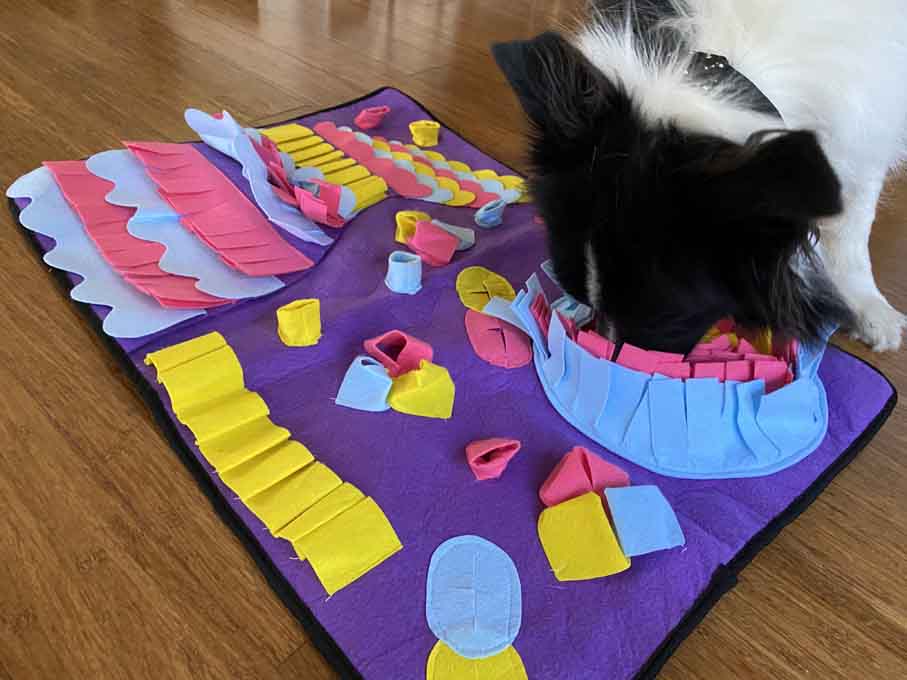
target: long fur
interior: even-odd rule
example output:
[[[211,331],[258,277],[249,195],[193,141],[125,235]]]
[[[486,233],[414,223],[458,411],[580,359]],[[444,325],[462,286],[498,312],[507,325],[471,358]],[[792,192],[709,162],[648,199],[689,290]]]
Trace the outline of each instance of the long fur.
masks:
[[[903,317],[888,305],[875,286],[868,258],[868,235],[883,177],[907,157],[907,29],[907,5],[896,0],[865,0],[857,11],[850,0],[620,0],[595,2],[587,20],[569,41],[551,32],[532,40],[497,45],[492,49],[533,125],[531,187],[549,230],[549,243],[558,276],[570,294],[594,304],[604,322],[624,340],[652,348],[686,351],[709,325],[724,315],[746,325],[764,325],[808,343],[822,339],[829,326],[846,325],[880,350],[899,345]],[[707,88],[689,75],[693,51],[721,53],[778,107],[784,120],[757,111],[750,92],[733,81]]]

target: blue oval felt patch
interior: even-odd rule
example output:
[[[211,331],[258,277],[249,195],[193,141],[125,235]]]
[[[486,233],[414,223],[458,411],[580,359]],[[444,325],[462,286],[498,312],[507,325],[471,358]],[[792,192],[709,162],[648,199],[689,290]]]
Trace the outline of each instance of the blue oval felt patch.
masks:
[[[428,625],[437,638],[445,643],[461,656],[472,659],[483,658],[497,654],[512,644],[518,633],[521,622],[521,593],[519,576],[511,558],[496,545],[478,536],[466,535],[450,539],[439,546],[432,556],[427,577],[426,614]]]

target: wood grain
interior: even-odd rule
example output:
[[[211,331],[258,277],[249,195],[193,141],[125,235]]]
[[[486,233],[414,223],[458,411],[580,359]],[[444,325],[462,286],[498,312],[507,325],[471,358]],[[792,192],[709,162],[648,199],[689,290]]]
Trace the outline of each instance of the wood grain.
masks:
[[[218,518],[159,432],[132,386],[3,213],[0,221],[0,489],[6,511],[0,514],[0,678],[223,678],[324,679],[335,677],[292,617],[279,603],[240,544]],[[386,84],[408,91],[483,149],[517,167],[522,167],[521,117],[487,51],[490,41],[526,36],[571,19],[581,2],[472,0],[259,0],[109,0],[0,0],[0,184],[4,185],[46,160],[76,158],[118,145],[120,138],[187,139],[181,111],[189,104],[208,111],[226,107],[245,123],[263,122],[342,102]],[[903,409],[897,409],[885,429],[819,500],[744,571],[740,585],[721,601],[665,668],[663,678],[903,678],[907,660],[907,588],[902,575],[907,556],[907,464],[904,454],[907,425]],[[872,247],[878,279],[892,301],[907,309],[907,239],[901,238],[907,191],[894,185],[874,231]],[[883,369],[900,389],[907,387],[905,353],[874,356],[844,340],[844,344]]]

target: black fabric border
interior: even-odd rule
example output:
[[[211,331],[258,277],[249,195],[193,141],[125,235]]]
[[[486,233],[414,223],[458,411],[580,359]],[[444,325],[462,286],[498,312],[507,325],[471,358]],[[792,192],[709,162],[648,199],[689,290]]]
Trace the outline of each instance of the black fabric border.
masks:
[[[244,546],[284,606],[297,618],[317,649],[343,680],[362,680],[362,676],[349,659],[301,599],[254,537],[249,527],[245,524],[219,492],[207,472],[183,440],[160,398],[134,365],[127,352],[103,331],[101,319],[95,315],[90,305],[69,299],[81,310],[90,325],[111,352],[136,388],[171,447],[179,456],[207,497],[216,512]],[[874,437],[887,420],[898,401],[898,391],[887,377],[863,359],[838,348],[871,368],[884,378],[891,388],[892,395],[881,410],[867,427],[815,481],[789,506],[749,541],[730,563],[717,568],[708,587],[689,611],[637,673],[633,680],[653,680],[673,654],[722,596],[736,585],[739,573],[788,525],[807,509],[842,470],[847,467]],[[434,119],[441,121],[418,101],[395,88],[382,87],[353,100],[303,115],[308,116],[327,112],[363,101],[387,90],[394,90],[414,101]],[[19,219],[20,210],[13,199],[9,199],[10,211],[39,258],[43,257],[44,251],[35,234],[24,227]],[[67,296],[73,286],[66,271],[51,269],[52,274]],[[443,125],[464,139],[454,128]]]

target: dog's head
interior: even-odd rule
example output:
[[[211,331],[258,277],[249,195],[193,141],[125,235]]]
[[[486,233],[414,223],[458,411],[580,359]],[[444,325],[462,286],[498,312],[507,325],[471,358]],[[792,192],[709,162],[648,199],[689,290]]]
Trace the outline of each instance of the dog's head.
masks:
[[[669,122],[651,122],[641,112],[646,102],[634,101],[620,83],[610,80],[559,34],[545,33],[534,39],[494,45],[493,55],[516,93],[532,127],[530,189],[548,229],[550,250],[557,276],[567,292],[596,308],[600,321],[620,339],[650,349],[687,352],[716,320],[732,316],[741,327],[768,328],[808,343],[819,340],[829,326],[847,324],[851,317],[814,253],[817,218],[836,214],[842,209],[841,185],[812,132],[761,132],[742,145],[717,136],[688,132]]]

